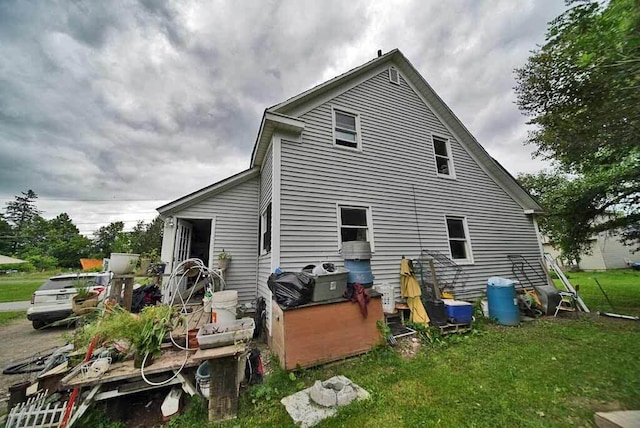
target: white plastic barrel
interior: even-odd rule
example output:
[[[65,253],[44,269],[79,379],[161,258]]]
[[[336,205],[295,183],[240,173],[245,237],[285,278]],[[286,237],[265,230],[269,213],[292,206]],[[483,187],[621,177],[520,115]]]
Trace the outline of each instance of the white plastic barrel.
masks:
[[[236,320],[236,308],[238,304],[238,295],[237,290],[224,290],[226,291],[213,292],[211,298],[211,319],[213,323],[217,323],[232,322]]]

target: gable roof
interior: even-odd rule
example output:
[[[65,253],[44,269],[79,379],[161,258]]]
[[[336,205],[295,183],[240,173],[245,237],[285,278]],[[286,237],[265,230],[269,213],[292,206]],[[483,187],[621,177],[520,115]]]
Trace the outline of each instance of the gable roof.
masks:
[[[296,118],[305,107],[327,96],[336,96],[350,89],[360,83],[361,79],[371,72],[385,65],[394,65],[418,95],[455,137],[458,142],[470,155],[483,170],[489,176],[502,188],[528,213],[541,213],[543,209],[496,160],[492,158],[461,122],[410,62],[397,48],[366,63],[265,110],[260,130],[252,153],[251,166],[255,167],[261,165],[274,128],[265,127],[266,117],[270,115],[278,120],[294,123],[291,127],[301,131],[304,127],[304,122]]]
[[[261,168],[250,168],[220,181],[191,193],[162,206],[155,209],[162,215],[165,216],[182,210],[203,200],[225,191],[258,176]]]

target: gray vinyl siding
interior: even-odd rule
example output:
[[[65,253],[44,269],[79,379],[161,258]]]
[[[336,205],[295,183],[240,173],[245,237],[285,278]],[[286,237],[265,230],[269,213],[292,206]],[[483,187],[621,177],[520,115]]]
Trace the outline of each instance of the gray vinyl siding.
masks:
[[[260,208],[260,216],[272,200],[273,172],[273,155],[271,146],[268,150],[265,156],[261,173],[260,200],[259,204]],[[270,314],[271,306],[269,300],[269,292],[267,284],[267,280],[271,270],[271,253],[262,255],[261,253],[258,258],[258,295],[267,298],[267,309]],[[256,252],[260,251],[259,243],[256,248]]]
[[[449,254],[445,215],[466,217],[475,264],[463,266],[467,283],[456,290],[456,297],[467,298],[477,296],[485,289],[487,278],[495,275],[513,277],[507,254],[520,254],[536,265],[541,254],[532,222],[517,203],[482,170],[429,109],[401,78],[401,85],[391,84],[385,71],[301,116],[305,126],[300,143],[282,141],[281,202],[281,233],[280,266],[285,269],[298,270],[307,264],[325,260],[343,264],[338,252],[337,201],[371,207],[375,248],[371,266],[377,283],[385,282],[399,287],[399,266],[401,257],[418,257],[421,248]],[[333,146],[332,107],[360,113],[362,153]],[[437,177],[431,139],[432,133],[449,138],[456,175],[456,180]]]
[[[256,177],[198,203],[179,212],[175,215],[184,218],[215,218],[215,225],[213,250],[215,255],[224,249],[231,254],[232,258],[226,274],[226,285],[228,290],[238,290],[239,303],[252,302],[256,297],[256,262],[258,227],[258,211],[259,177]]]

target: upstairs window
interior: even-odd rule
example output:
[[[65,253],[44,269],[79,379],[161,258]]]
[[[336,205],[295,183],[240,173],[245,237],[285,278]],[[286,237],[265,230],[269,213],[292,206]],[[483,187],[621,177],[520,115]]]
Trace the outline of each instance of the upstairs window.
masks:
[[[359,150],[360,146],[359,118],[357,114],[347,112],[340,110],[333,110],[334,120],[334,143],[335,145],[349,148]]]
[[[340,236],[339,245],[341,249],[343,242],[356,241],[367,241],[371,243],[372,252],[374,247],[373,241],[371,213],[369,207],[346,206],[338,205],[338,224]]]
[[[270,202],[261,217],[260,231],[262,231],[261,240],[261,254],[266,254],[271,251],[272,235],[272,205]]]
[[[454,178],[454,172],[449,141],[446,139],[434,136],[433,139],[433,147],[436,164],[436,169],[438,176],[441,176]]]
[[[456,262],[466,262],[471,263],[473,262],[470,242],[468,236],[468,230],[465,217],[453,217],[447,216],[446,220],[451,259]]]

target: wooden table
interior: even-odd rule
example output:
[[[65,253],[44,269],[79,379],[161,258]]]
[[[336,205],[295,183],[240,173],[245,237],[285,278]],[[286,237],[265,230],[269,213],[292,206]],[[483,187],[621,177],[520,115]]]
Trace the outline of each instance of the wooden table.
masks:
[[[236,416],[239,390],[238,361],[246,352],[246,345],[241,344],[192,352],[173,350],[166,350],[148,366],[144,370],[145,377],[153,378],[156,383],[171,378],[180,367],[188,368],[200,365],[202,361],[208,361],[210,369],[209,421],[229,419]],[[198,393],[192,382],[180,373],[165,384],[157,386],[147,384],[142,378],[140,369],[133,366],[133,359],[111,364],[107,372],[96,378],[85,378],[82,373],[80,364],[61,380],[62,385],[69,388],[90,388],[89,393],[72,417],[69,426],[80,418],[93,402],[181,383],[184,390],[191,395]]]

